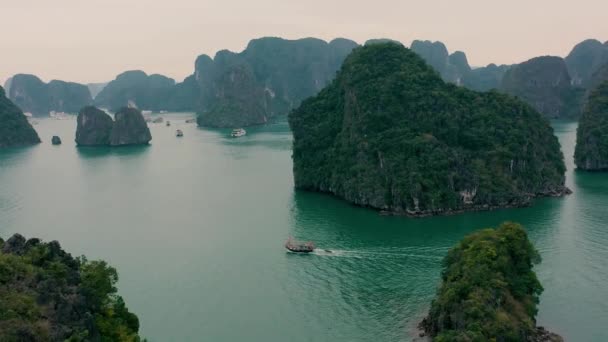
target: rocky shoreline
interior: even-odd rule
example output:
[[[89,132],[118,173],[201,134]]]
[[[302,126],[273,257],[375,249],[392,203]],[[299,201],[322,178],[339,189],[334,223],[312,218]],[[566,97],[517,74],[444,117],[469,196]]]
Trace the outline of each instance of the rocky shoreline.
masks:
[[[517,202],[504,204],[505,205],[490,205],[486,204],[480,205],[476,205],[459,209],[454,209],[427,211],[421,211],[417,212],[413,211],[402,211],[380,210],[380,215],[387,216],[405,216],[413,218],[422,218],[434,216],[449,216],[461,214],[469,212],[475,212],[490,211],[506,209],[521,208],[530,207],[535,199],[550,197],[563,197],[572,194],[572,190],[564,186],[563,189],[551,191],[534,195],[530,195],[525,200]]]

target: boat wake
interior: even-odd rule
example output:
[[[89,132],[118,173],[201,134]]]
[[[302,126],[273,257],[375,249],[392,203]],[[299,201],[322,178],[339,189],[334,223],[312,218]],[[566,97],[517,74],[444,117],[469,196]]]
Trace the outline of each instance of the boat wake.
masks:
[[[362,251],[352,250],[322,249],[316,248],[311,254],[313,255],[327,257],[337,257],[358,258],[362,259],[383,258],[420,258],[427,259],[440,260],[444,257],[437,254],[437,256],[425,254],[390,252]]]

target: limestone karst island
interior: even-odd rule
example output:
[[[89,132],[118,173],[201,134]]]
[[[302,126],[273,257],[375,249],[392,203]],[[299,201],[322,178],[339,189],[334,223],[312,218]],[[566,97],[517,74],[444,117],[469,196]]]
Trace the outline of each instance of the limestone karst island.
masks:
[[[374,2],[308,1],[93,0],[85,2],[23,0],[0,5],[2,38],[0,83],[0,342],[154,342],[159,341],[376,342],[608,342],[608,335],[608,63],[608,3],[592,0],[547,3],[516,0],[508,3],[380,0]]]

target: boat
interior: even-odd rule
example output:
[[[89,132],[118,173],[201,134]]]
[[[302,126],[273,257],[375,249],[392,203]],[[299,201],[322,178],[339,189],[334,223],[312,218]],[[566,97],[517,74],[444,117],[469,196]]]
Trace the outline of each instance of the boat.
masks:
[[[156,123],[162,123],[164,121],[163,117],[158,117],[156,118],[151,122]]]
[[[171,125],[170,121],[166,121],[166,125],[167,127]]]
[[[245,135],[246,135],[246,131],[242,128],[237,128],[239,129],[233,129],[232,133],[231,131],[231,136],[234,137],[241,137]]]
[[[179,129],[177,129],[176,134],[177,137],[183,137],[183,131]]]
[[[188,123],[195,123],[196,121],[196,119],[192,118],[190,119],[186,119],[185,122]]]
[[[292,252],[299,253],[310,253],[314,251],[315,247],[313,242],[299,242],[290,237],[285,244],[285,248],[288,250]]]

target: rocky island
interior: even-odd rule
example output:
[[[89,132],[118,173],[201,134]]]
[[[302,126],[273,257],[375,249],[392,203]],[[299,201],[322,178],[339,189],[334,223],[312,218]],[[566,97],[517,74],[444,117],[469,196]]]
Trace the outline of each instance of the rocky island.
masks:
[[[112,146],[143,145],[148,144],[152,137],[144,118],[140,111],[134,108],[121,108],[115,115],[115,121],[105,112],[93,106],[89,106],[82,109],[77,118],[76,142],[78,146]]]
[[[533,270],[533,264],[540,262],[540,256],[528,238],[526,232],[520,225],[513,223],[504,223],[496,229],[486,229],[469,235],[449,251],[443,262],[442,283],[432,304],[427,317],[419,324],[425,335],[430,337],[435,341],[518,341],[541,342],[563,342],[562,337],[536,326],[537,307],[543,288]]]
[[[218,52],[214,59],[206,55],[198,56],[195,75],[200,90],[198,126],[221,127],[240,127],[265,123],[273,117],[286,114],[304,99],[315,94],[333,79],[343,60],[357,44],[352,41],[344,39],[336,39],[328,43],[322,40],[311,38],[292,40],[270,37],[252,40],[244,51],[236,53],[225,50]]]
[[[51,111],[71,113],[77,113],[79,109],[84,106],[92,104],[93,100],[87,86],[76,83],[57,80],[53,80],[47,84],[34,75],[22,74],[18,74],[12,77],[9,94],[9,98],[19,107],[25,112],[29,112],[36,116],[48,116]]]
[[[103,261],[89,261],[85,257],[75,258],[63,250],[57,241],[45,243],[35,238],[27,240],[17,233],[6,241],[0,240],[0,341],[140,341],[138,317],[129,311],[123,299],[117,293],[116,284],[118,280],[118,275],[116,270]]]
[[[289,123],[293,133],[293,169],[296,188],[329,193],[360,206],[370,207],[389,213],[423,216],[528,205],[534,197],[563,195],[569,191],[565,186],[565,167],[560,146],[547,120],[530,106],[510,96],[494,92],[480,93],[447,83],[415,53],[399,45],[387,43],[357,48],[345,61],[335,80],[316,96],[305,100],[299,108],[289,114]]]
[[[584,89],[573,87],[566,63],[562,57],[545,56],[535,58],[510,68],[504,76],[500,89],[506,93],[516,96],[527,102],[542,114],[549,118],[558,118],[577,117],[580,113],[581,102],[583,98]]]
[[[577,169],[588,171],[608,171],[608,81],[603,83],[591,93],[587,106],[582,116],[579,121],[579,125],[577,131],[577,139],[574,158]]]
[[[0,86],[0,148],[6,147],[25,146],[40,143],[40,139],[37,133],[28,121],[19,107],[18,107],[7,98],[3,88]]]

